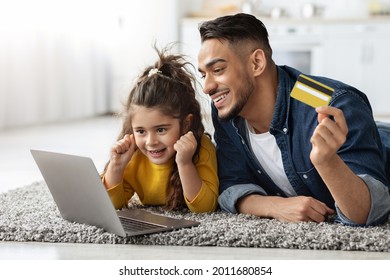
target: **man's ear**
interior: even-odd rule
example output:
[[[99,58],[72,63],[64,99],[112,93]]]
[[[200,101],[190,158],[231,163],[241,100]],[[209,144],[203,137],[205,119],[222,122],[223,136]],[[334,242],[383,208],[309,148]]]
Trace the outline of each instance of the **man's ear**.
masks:
[[[193,116],[192,114],[188,114],[184,120],[183,121],[183,134],[187,133],[189,130],[191,126],[193,120]]]
[[[262,74],[266,67],[267,62],[265,54],[263,50],[261,49],[257,49],[252,53],[251,58],[253,74],[254,76],[258,76]]]

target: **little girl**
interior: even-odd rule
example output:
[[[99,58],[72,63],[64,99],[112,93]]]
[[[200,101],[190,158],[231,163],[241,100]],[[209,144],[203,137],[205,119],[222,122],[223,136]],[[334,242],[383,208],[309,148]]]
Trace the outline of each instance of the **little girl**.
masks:
[[[166,51],[157,51],[160,59],[152,66],[147,67],[139,78],[129,95],[124,114],[123,128],[116,143],[111,149],[111,159],[107,164],[103,175],[103,180],[114,206],[118,209],[127,207],[129,199],[136,193],[143,205],[165,205],[170,211],[187,207],[194,212],[203,212],[214,211],[217,207],[218,188],[217,165],[215,147],[208,136],[204,133],[199,102],[196,100],[194,87],[195,79],[185,67],[190,64],[184,61],[183,57],[179,55],[168,55]]]

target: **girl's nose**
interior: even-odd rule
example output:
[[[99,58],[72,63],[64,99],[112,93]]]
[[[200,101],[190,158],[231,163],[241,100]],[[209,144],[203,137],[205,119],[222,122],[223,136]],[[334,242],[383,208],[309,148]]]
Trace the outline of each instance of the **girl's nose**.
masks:
[[[147,138],[146,144],[149,145],[155,145],[158,141],[156,135],[153,133],[149,133],[148,137]]]

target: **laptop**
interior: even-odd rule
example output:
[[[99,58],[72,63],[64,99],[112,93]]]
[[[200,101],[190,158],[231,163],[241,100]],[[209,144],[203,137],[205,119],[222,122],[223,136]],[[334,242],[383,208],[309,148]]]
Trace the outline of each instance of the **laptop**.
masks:
[[[114,207],[98,172],[91,158],[85,157],[39,150],[31,150],[31,153],[41,173],[63,218],[69,221],[92,225],[102,228],[107,231],[123,237],[148,234],[173,230],[188,227],[198,226],[200,222],[184,219],[178,219],[152,213],[142,209],[129,208],[124,210],[117,211]]]

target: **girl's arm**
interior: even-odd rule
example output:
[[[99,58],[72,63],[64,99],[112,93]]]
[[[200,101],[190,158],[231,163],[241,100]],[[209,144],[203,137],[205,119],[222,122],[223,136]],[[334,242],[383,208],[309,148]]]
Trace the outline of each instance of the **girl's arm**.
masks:
[[[122,182],[125,169],[128,163],[131,159],[136,149],[135,141],[134,140],[134,136],[126,134],[123,138],[115,143],[111,149],[111,159],[108,166],[104,176],[104,183],[106,188],[109,189],[117,185]]]
[[[200,190],[202,186],[202,180],[192,160],[194,154],[197,147],[197,142],[192,132],[191,131],[184,135],[175,143],[174,148],[177,152],[176,157],[176,161],[183,189],[183,193],[187,200],[192,201],[196,197]]]
[[[202,146],[199,154],[199,158],[195,165],[193,162],[192,158],[196,148],[196,141],[191,131],[180,139],[175,147],[176,151],[177,151],[176,160],[185,198],[189,209],[194,212],[206,212],[216,210],[218,203],[217,204],[219,182],[217,172],[217,165],[215,147],[211,141],[205,136],[201,139]]]

